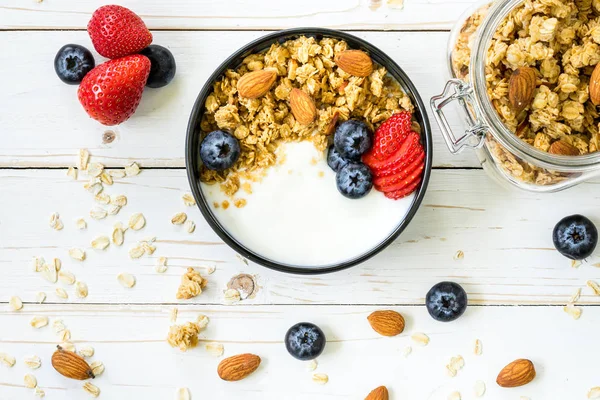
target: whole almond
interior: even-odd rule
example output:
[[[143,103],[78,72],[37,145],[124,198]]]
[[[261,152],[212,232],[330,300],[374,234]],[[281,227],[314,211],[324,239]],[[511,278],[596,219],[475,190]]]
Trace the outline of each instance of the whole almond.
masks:
[[[251,99],[260,97],[266,94],[270,89],[277,77],[277,73],[275,69],[266,69],[247,73],[240,78],[237,83],[237,89],[240,96]]]
[[[517,387],[525,385],[532,381],[536,375],[534,365],[530,360],[524,359],[519,359],[512,362],[503,368],[499,374],[496,381],[499,386],[507,388]]]
[[[378,333],[384,336],[395,336],[403,332],[405,325],[405,321],[401,314],[395,311],[389,310],[382,310],[371,313],[367,318],[372,328]]]
[[[366,400],[389,400],[389,394],[387,389],[385,386],[381,386],[376,388],[369,393],[365,399]]]
[[[549,153],[559,155],[564,155],[573,156],[580,155],[580,150],[563,140],[559,140],[552,143],[548,151]]]
[[[526,67],[521,67],[514,71],[509,81],[509,101],[514,111],[518,114],[528,106],[532,102],[537,79],[537,72],[534,68]]]
[[[245,378],[253,372],[259,367],[261,360],[259,356],[253,354],[245,353],[227,358],[221,361],[218,366],[217,371],[220,378],[226,381],[238,381]]]
[[[590,78],[589,86],[589,90],[590,98],[592,102],[596,106],[600,104],[600,64],[597,64]]]
[[[78,380],[84,380],[95,377],[89,364],[79,355],[73,352],[65,350],[60,346],[57,346],[57,349],[52,356],[51,363],[55,370],[65,377]]]
[[[359,77],[365,77],[370,75],[373,70],[373,63],[368,54],[360,50],[346,50],[337,54],[334,59],[336,64],[345,72],[351,75]]]
[[[290,94],[290,107],[293,114],[296,120],[303,125],[308,125],[314,121],[317,115],[317,111],[314,103],[310,96],[300,89],[294,88]]]

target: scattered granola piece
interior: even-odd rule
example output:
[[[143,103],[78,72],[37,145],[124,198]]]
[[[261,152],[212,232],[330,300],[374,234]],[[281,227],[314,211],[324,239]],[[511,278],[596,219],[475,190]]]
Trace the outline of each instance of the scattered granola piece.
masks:
[[[109,173],[113,178],[118,178],[116,179],[124,178],[126,175],[126,173],[124,169],[112,169],[114,170],[110,170]]]
[[[412,352],[412,346],[406,346],[405,348],[404,346],[403,353],[402,351],[404,357],[407,358]]]
[[[321,373],[316,373],[314,374],[313,375],[312,380],[316,383],[324,385],[324,384],[328,383],[328,381],[329,379],[327,374]]]
[[[17,296],[12,296],[9,300],[9,306],[12,311],[18,311],[22,309],[23,308],[23,304],[21,299]]]
[[[461,396],[460,392],[456,391],[455,391],[448,396],[448,400],[461,400]]]
[[[90,364],[90,368],[95,376],[97,377],[101,375],[104,371],[105,369],[104,364],[100,361],[95,361]]]
[[[90,216],[92,219],[99,220],[106,218],[108,214],[106,210],[98,207],[96,207],[90,211]]]
[[[590,399],[600,399],[600,387],[594,387],[590,389],[587,395],[587,398]]]
[[[171,222],[174,225],[182,225],[187,219],[187,214],[183,212],[179,212],[172,217]]]
[[[87,174],[92,177],[99,177],[103,171],[104,169],[104,165],[100,163],[89,163],[87,170]]]
[[[8,367],[12,367],[15,365],[16,361],[15,357],[12,356],[6,353],[0,353],[0,362],[1,362]]]
[[[178,314],[178,309],[175,307],[173,307],[170,312],[170,321],[173,325],[176,322]]]
[[[196,225],[193,221],[189,220],[187,220],[184,225],[184,229],[189,233],[193,233],[195,231]]]
[[[122,207],[127,205],[127,201],[128,201],[127,197],[124,195],[115,195],[117,196],[112,196],[110,199],[110,203],[114,205],[116,205]]]
[[[578,320],[581,316],[582,312],[582,308],[580,307],[575,306],[572,304],[567,304],[563,309],[565,312],[573,317],[573,319]]]
[[[580,288],[578,288],[571,297],[569,301],[569,303],[573,303],[573,304],[579,301],[581,295],[582,289]]]
[[[230,207],[229,206],[230,204],[228,200],[223,200],[221,204],[221,207],[225,210]]]
[[[104,250],[108,247],[110,243],[110,239],[106,236],[100,236],[91,241],[91,247],[97,250]]]
[[[201,329],[205,329],[209,322],[209,318],[205,315],[201,314],[197,317],[197,321],[196,322],[200,328]]]
[[[218,357],[222,356],[224,352],[224,348],[223,344],[214,342],[208,342],[210,343],[206,343],[205,348],[211,355]]]
[[[38,329],[47,326],[49,322],[48,318],[44,316],[36,316],[31,319],[30,324],[32,327]]]
[[[83,389],[93,397],[96,398],[100,395],[100,389],[96,386],[89,382],[87,382],[83,384]]]
[[[195,199],[191,193],[187,193],[183,194],[182,198],[184,205],[192,207],[191,206],[196,206],[196,202]]]
[[[26,374],[24,377],[24,383],[25,387],[32,389],[36,388],[37,384],[37,380],[34,375],[30,374]]]
[[[119,226],[115,226],[111,235],[113,244],[120,246],[124,243],[124,233],[123,229]]]
[[[82,261],[83,261],[86,259],[86,255],[85,251],[79,248],[73,248],[69,250],[69,256],[75,260]]]
[[[417,344],[424,346],[428,345],[430,340],[428,336],[426,334],[422,333],[414,333],[411,337],[412,340]]]
[[[24,359],[24,363],[26,367],[33,370],[37,369],[41,367],[41,358],[36,355],[32,356],[29,356]]]
[[[586,283],[588,287],[590,287],[593,291],[596,296],[600,296],[600,285],[596,282],[592,280],[588,280]]]
[[[464,361],[463,357],[459,355],[451,358],[450,362],[446,365],[446,369],[449,376],[453,377],[457,375],[458,371],[460,371],[464,366]]]
[[[63,229],[64,227],[62,220],[60,218],[59,214],[55,212],[56,213],[51,214],[49,222],[50,227],[53,229],[58,231]]]
[[[134,276],[128,273],[120,273],[117,277],[117,279],[122,286],[127,288],[131,288],[135,286],[136,282],[136,280]]]
[[[76,222],[76,225],[77,229],[82,230],[86,229],[87,228],[87,224],[85,220],[83,218],[79,218]]]
[[[68,285],[72,285],[75,283],[76,279],[75,275],[72,273],[68,271],[64,270],[60,270],[58,273],[58,280],[59,280],[63,283]]]
[[[88,295],[88,285],[83,282],[79,281],[77,282],[76,283],[75,292],[77,297],[82,299],[87,297]]]
[[[207,280],[202,277],[199,272],[194,269],[190,267],[182,277],[180,286],[179,287],[176,296],[177,299],[189,299],[197,296],[202,293],[202,289],[206,286]]]
[[[36,386],[34,390],[34,395],[41,398],[45,397],[45,392],[38,386]]]
[[[226,304],[233,304],[238,302],[242,299],[241,298],[239,291],[235,289],[227,289],[224,293],[224,300]]]
[[[42,304],[46,299],[46,294],[43,292],[38,292],[36,296],[36,302],[39,302],[37,303]]]
[[[157,264],[155,268],[156,272],[161,273],[162,273],[166,272],[167,268],[167,258],[165,257],[159,257],[157,261]]]
[[[110,202],[110,197],[107,193],[103,192],[99,193],[100,194],[95,195],[94,200],[98,203],[104,205],[108,205]]]
[[[242,208],[246,206],[247,204],[247,200],[242,198],[237,198],[239,199],[235,199],[234,202],[235,207],[240,208]]]
[[[190,392],[188,388],[181,388],[177,389],[176,399],[179,400],[191,400],[191,396]]]
[[[68,167],[67,174],[67,176],[71,177],[72,179],[77,180],[78,176],[78,174],[77,170],[73,167]]]
[[[138,164],[135,162],[132,163],[128,165],[124,168],[126,176],[129,177],[138,175],[140,173],[140,169]]]
[[[85,358],[89,358],[93,356],[95,352],[93,347],[89,346],[83,346],[78,350],[78,354],[83,357]]]
[[[167,340],[169,344],[173,347],[177,347],[182,351],[186,351],[191,348],[196,347],[198,343],[198,334],[201,330],[200,326],[196,323],[188,322],[182,325],[172,325],[170,328]]]
[[[87,149],[80,149],[79,152],[78,157],[78,161],[77,166],[80,171],[86,171],[88,167],[89,159],[90,155]]]
[[[474,392],[476,397],[481,397],[485,394],[486,390],[486,387],[484,382],[480,380],[479,380],[475,382],[474,388]]]
[[[316,370],[318,366],[318,363],[316,359],[311,359],[313,360],[308,361],[306,365],[307,370],[311,372]]]
[[[458,250],[453,257],[455,261],[456,260],[460,260],[464,258],[464,252],[462,250]]]
[[[130,217],[129,222],[129,227],[133,230],[137,231],[141,229],[145,226],[146,222],[144,215],[140,213],[135,213]]]

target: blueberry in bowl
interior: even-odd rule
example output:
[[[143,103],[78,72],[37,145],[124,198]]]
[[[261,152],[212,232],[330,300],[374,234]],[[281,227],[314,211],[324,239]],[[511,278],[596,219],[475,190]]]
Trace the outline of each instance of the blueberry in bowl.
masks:
[[[288,330],[285,336],[285,343],[287,351],[296,359],[305,361],[315,359],[323,352],[326,342],[326,338],[322,330],[315,324],[307,322],[302,322],[294,325]]]
[[[366,196],[371,190],[373,186],[373,176],[369,167],[362,163],[349,163],[339,170],[336,175],[336,182],[338,190],[345,197],[352,199],[357,199]]]
[[[335,172],[337,172],[351,161],[346,158],[342,157],[340,153],[336,149],[334,145],[330,145],[327,152],[327,163],[330,168]]]
[[[202,141],[200,147],[200,156],[206,168],[213,170],[221,171],[233,166],[240,156],[240,148],[239,141],[233,136],[227,132],[221,130],[217,130],[209,133]]]
[[[557,223],[553,231],[553,240],[555,248],[564,256],[573,260],[582,260],[590,256],[595,249],[598,241],[598,232],[596,227],[593,222],[586,217],[581,215],[572,215],[564,218]]]
[[[352,160],[359,160],[361,156],[371,148],[372,144],[372,133],[368,127],[363,121],[355,120],[349,120],[340,124],[336,129],[334,136],[334,145],[337,152],[344,158]]]

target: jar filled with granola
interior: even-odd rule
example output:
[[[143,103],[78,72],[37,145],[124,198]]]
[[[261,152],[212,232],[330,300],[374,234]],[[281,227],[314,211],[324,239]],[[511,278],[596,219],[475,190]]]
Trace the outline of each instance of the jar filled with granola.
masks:
[[[597,107],[600,101],[600,0],[497,0],[490,4],[489,0],[468,11],[450,34],[448,61],[450,78],[442,94],[431,99],[431,106],[451,153],[457,153],[467,147],[475,150],[484,169],[501,183],[535,192],[551,192],[565,189],[600,174],[600,114]],[[450,103],[456,104],[465,124],[458,130],[447,118]]]

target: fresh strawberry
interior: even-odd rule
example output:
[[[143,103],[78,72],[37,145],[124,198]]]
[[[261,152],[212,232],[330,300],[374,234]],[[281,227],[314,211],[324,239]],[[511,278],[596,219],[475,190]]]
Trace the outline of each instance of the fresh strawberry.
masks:
[[[373,141],[373,145],[370,151],[364,155],[363,160],[368,165],[378,160],[384,160],[397,151],[411,131],[411,123],[412,115],[409,111],[404,111],[393,115],[384,122],[375,132]]]
[[[152,35],[140,17],[130,10],[124,7],[116,5],[107,5],[99,8],[94,12],[87,28],[88,33],[97,52],[104,57],[112,59],[121,57],[132,54],[138,53],[152,43]]]
[[[121,58],[107,61],[91,70],[83,79],[78,90],[79,101],[90,116],[104,125],[117,125],[129,119],[139,105],[151,66],[150,60],[142,55],[132,55]]]
[[[423,148],[420,146],[411,154],[409,154],[400,161],[393,164],[389,165],[382,169],[377,169],[377,177],[386,177],[395,175],[401,172],[407,168],[412,163],[419,158],[424,158],[425,153]]]
[[[419,152],[417,157],[409,164],[404,168],[400,169],[399,172],[393,175],[381,177],[381,176],[375,178],[373,183],[377,189],[381,188],[384,189],[388,187],[392,187],[406,180],[409,176],[414,174],[416,170],[419,173],[423,170],[424,166],[424,152]],[[381,190],[384,191],[390,191],[388,190]]]
[[[420,180],[424,167],[424,163],[419,163],[415,168],[415,169],[407,174],[402,179],[398,178],[393,184],[389,184],[386,186],[376,187],[376,189],[385,193],[397,191],[409,186],[416,180]]]
[[[396,191],[384,193],[385,197],[396,200],[403,198],[409,195],[416,190],[418,186],[421,182],[421,178],[420,178],[416,180],[411,184],[402,189]]]
[[[372,162],[368,162],[363,157],[363,161],[371,168],[372,172],[375,176],[379,176],[384,170],[392,168],[394,165],[399,164],[402,160],[416,152],[421,147],[419,134],[415,132],[410,132],[399,148],[394,153],[383,160],[377,160]]]

